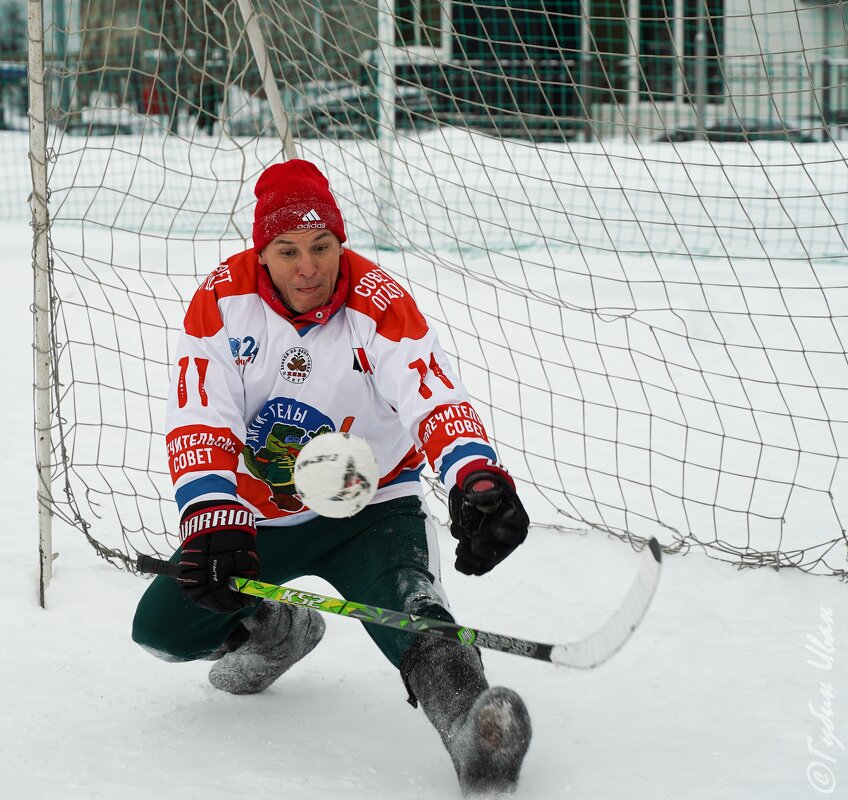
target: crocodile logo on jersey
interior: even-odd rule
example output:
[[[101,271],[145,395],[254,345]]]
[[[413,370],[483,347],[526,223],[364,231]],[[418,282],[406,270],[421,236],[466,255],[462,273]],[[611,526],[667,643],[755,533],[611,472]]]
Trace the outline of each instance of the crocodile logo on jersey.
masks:
[[[333,421],[317,409],[292,399],[279,397],[267,402],[247,428],[245,445],[243,452],[245,466],[255,476],[267,484],[271,491],[271,498],[278,508],[293,513],[303,510],[304,505],[296,492],[294,481],[294,464],[301,450],[313,437],[336,430]]]
[[[300,384],[304,382],[311,372],[312,365],[312,361],[311,357],[306,349],[302,347],[294,347],[286,351],[282,356],[280,371],[282,376],[287,380],[296,384]]]

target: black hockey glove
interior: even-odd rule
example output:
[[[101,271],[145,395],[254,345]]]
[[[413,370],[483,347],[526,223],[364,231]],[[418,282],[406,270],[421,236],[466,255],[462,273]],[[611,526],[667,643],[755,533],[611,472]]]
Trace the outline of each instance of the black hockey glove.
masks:
[[[237,501],[210,501],[189,507],[184,514],[180,527],[182,547],[178,581],[185,596],[200,606],[216,612],[231,613],[255,604],[255,598],[232,591],[228,586],[228,579],[235,576],[256,579],[259,574],[259,561],[255,546],[255,523],[253,514]]]
[[[508,476],[499,470],[481,469],[462,477],[462,489],[457,485],[452,488],[449,495],[449,509],[451,520],[451,534],[458,540],[455,567],[459,572],[470,575],[483,575],[497,565],[525,540],[529,525],[529,518]]]

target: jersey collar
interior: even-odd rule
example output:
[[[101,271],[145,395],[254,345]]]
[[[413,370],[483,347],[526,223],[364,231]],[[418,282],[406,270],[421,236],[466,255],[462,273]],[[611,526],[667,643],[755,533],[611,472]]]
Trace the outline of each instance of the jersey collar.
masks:
[[[300,314],[286,306],[275,287],[266,266],[260,264],[258,271],[258,291],[261,298],[278,314],[287,320],[301,333],[316,325],[324,325],[337,313],[346,302],[349,285],[349,276],[350,270],[346,250],[343,250],[340,259],[340,266],[339,273],[333,293],[327,305]]]

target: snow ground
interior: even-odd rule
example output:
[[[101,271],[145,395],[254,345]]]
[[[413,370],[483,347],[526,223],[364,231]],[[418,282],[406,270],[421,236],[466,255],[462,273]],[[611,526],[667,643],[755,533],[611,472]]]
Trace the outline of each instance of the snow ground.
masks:
[[[129,631],[134,605],[146,584],[99,561],[75,531],[57,530],[54,548],[60,553],[46,611],[36,605],[37,541],[31,398],[31,285],[29,227],[0,222],[3,313],[9,342],[4,395],[6,419],[0,468],[8,499],[1,603],[5,610],[0,668],[0,798],[36,800],[161,800],[292,797],[298,800],[386,800],[460,797],[448,757],[422,713],[408,707],[399,677],[353,621],[329,618],[326,637],[315,653],[263,695],[241,698],[220,695],[205,680],[206,664],[171,665],[156,660],[131,643]],[[668,558],[653,608],[626,648],[604,667],[590,672],[565,671],[495,652],[485,656],[490,682],[511,686],[524,696],[534,722],[534,737],[516,798],[547,800],[702,800],[803,800],[825,794],[844,797],[848,781],[848,682],[848,613],[844,609],[845,586],[835,580],[789,571],[741,571],[694,553]],[[458,619],[495,632],[560,641],[586,634],[615,606],[636,566],[630,548],[600,534],[558,534],[536,529],[523,547],[489,576],[468,579],[445,564],[444,581]],[[442,529],[443,561],[448,562],[452,539]],[[833,642],[827,653],[811,644],[810,637]]]

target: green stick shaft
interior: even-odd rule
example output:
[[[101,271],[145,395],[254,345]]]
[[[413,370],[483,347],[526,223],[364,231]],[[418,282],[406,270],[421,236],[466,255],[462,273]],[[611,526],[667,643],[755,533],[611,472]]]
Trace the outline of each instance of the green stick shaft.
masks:
[[[409,632],[454,641],[465,647],[477,646],[574,668],[591,669],[606,661],[624,645],[645,615],[656,589],[661,570],[661,549],[656,539],[651,539],[641,555],[636,577],[618,607],[604,624],[583,639],[554,645],[497,634],[441,620],[423,617],[366,604],[303,591],[296,588],[237,577],[229,579],[229,587],[235,591],[273,601],[302,606],[375,625],[381,625]],[[142,572],[178,577],[180,569],[178,564],[143,555],[138,558],[136,568]]]
[[[551,661],[552,645],[492,633],[446,621],[418,616],[366,604],[303,591],[293,587],[234,577],[229,580],[229,587],[235,591],[269,600],[308,607],[321,612],[350,618],[369,624],[381,625],[419,634],[452,640],[466,647],[478,646],[544,661]],[[135,566],[140,572],[164,575],[175,578],[180,574],[178,565],[161,559],[140,555]]]
[[[540,660],[549,661],[552,645],[496,634],[442,620],[418,616],[357,602],[307,592],[291,587],[242,578],[230,578],[230,588],[238,592],[274,601],[303,606],[323,612],[351,618],[365,623],[379,625],[455,641],[464,646],[478,646]]]

